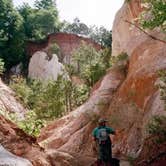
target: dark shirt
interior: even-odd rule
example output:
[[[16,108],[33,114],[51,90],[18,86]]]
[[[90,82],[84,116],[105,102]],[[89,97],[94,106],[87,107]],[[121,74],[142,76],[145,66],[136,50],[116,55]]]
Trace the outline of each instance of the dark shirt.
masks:
[[[115,134],[114,128],[113,130],[111,127],[103,126],[98,126],[100,127],[96,127],[92,132],[92,134],[96,139],[98,134],[99,129],[104,128],[105,128],[108,134]]]

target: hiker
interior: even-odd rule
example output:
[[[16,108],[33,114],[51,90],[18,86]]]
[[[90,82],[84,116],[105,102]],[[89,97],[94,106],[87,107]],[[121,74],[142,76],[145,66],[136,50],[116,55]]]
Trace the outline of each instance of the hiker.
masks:
[[[95,143],[96,142],[98,149],[98,158],[97,165],[99,166],[106,165],[104,166],[109,166],[111,165],[112,153],[112,144],[110,136],[112,133],[114,136],[115,132],[114,129],[111,128],[107,126],[106,125],[107,120],[103,119],[99,119],[98,124],[99,122],[99,126],[94,129],[92,133]]]

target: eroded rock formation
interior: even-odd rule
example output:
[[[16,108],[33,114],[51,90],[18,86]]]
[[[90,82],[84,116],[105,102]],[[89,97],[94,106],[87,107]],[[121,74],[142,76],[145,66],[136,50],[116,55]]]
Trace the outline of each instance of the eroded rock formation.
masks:
[[[40,42],[30,42],[29,40],[27,47],[27,54],[30,56],[32,56],[35,52],[45,50],[52,44],[56,42],[60,49],[60,53],[59,58],[60,56],[60,62],[62,62],[70,64],[71,60],[71,53],[80,46],[80,45],[82,41],[89,45],[91,45],[97,50],[98,50],[102,49],[101,45],[98,44],[92,40],[88,38],[82,37],[75,34],[61,33],[55,33],[48,35],[47,39]]]
[[[39,138],[38,139],[39,144],[47,150],[45,152],[37,145],[35,140],[24,133],[12,123],[6,120],[1,115],[0,120],[1,131],[0,132],[1,144],[8,150],[16,155],[24,157],[28,159],[36,166],[40,165],[43,166],[51,165],[62,166],[89,166],[95,161],[95,155],[93,154],[91,133],[93,128],[97,126],[97,121],[99,117],[105,117],[109,120],[109,124],[116,129],[117,134],[116,134],[113,151],[115,155],[120,158],[125,157],[138,157],[135,165],[147,166],[149,163],[143,162],[146,160],[151,161],[151,165],[155,166],[166,162],[165,157],[158,158],[162,153],[166,151],[166,147],[164,143],[156,147],[151,140],[147,139],[146,126],[153,115],[166,115],[163,102],[160,98],[160,93],[156,85],[159,79],[158,76],[158,71],[166,69],[166,45],[145,35],[136,28],[124,21],[125,20],[131,21],[137,17],[142,9],[141,10],[140,0],[133,0],[128,3],[125,3],[118,13],[115,20],[113,31],[113,55],[117,55],[122,52],[126,52],[129,56],[129,63],[125,63],[118,66],[115,66],[107,72],[106,76],[95,86],[88,101],[74,111],[63,117],[53,122],[43,129]],[[156,31],[151,32],[151,34],[162,38],[162,34]],[[145,145],[150,145],[150,149]]]
[[[58,75],[64,75],[65,77],[65,71],[64,67],[58,60],[57,56],[54,53],[51,58],[49,57],[48,57],[47,53],[40,51],[38,51],[31,57],[29,65],[28,76],[33,79],[46,80],[57,80]],[[67,78],[67,75],[66,76]]]
[[[7,120],[2,116],[0,116],[0,144],[4,146],[3,147],[12,153],[17,156],[20,156],[27,159],[31,162],[33,166],[51,166],[51,165],[48,159],[49,157],[44,153],[43,149],[39,147],[40,146],[36,143],[36,139],[26,134],[14,124],[8,120]],[[24,160],[22,160],[23,161],[22,166],[27,164],[29,163],[31,163]],[[8,161],[12,160],[12,155],[8,156],[10,160]],[[13,160],[13,163],[17,161],[15,157]],[[17,157],[18,161],[20,159],[20,163],[21,161],[21,159]],[[0,159],[1,161],[1,157]]]
[[[126,156],[138,157],[143,151],[144,141],[146,137],[146,126],[153,115],[165,115],[164,104],[161,100],[159,91],[156,85],[159,79],[157,72],[166,68],[166,45],[160,41],[154,40],[140,31],[135,27],[133,27],[124,20],[132,21],[137,17],[142,10],[140,0],[133,0],[128,3],[125,3],[116,16],[113,31],[113,55],[115,56],[122,52],[126,52],[129,56],[129,63],[126,77],[118,72],[110,71],[100,83],[87,102],[70,114],[51,124],[43,130],[39,139],[39,142],[48,149],[57,149],[58,151],[67,153],[73,156],[77,160],[83,162],[83,165],[89,165],[93,160],[92,148],[89,146],[91,143],[91,132],[96,123],[97,116],[102,116],[107,117],[111,125],[117,130],[117,134],[115,138],[114,154],[119,155],[119,157]],[[150,32],[151,34],[163,38],[162,34],[156,31]],[[148,158],[150,156],[144,156],[144,158]]]
[[[15,165],[20,166],[32,166],[32,165],[29,161],[25,159],[14,155],[8,151],[3,148],[4,147],[0,145],[0,164],[2,165],[13,166],[17,166]]]
[[[7,85],[6,86],[0,78],[0,110],[1,114],[4,114],[8,112],[12,113],[10,112],[16,113],[16,114],[19,118],[23,118],[24,117],[24,113],[27,111],[19,102],[15,97],[15,94]]]
[[[110,99],[111,101],[114,93],[125,78],[125,73],[119,66],[118,68],[114,68],[109,71],[103,79],[101,83],[99,88],[93,92],[93,94],[86,103],[72,112],[68,115],[54,122],[42,130],[40,138],[37,140],[41,143],[39,144],[48,150],[48,151],[54,149],[72,156],[73,158],[72,162],[76,162],[78,166],[80,165],[83,166],[88,165],[93,163],[95,158],[94,158],[91,145],[92,141],[91,132],[97,123],[99,117],[104,115],[109,106]],[[62,162],[57,160],[55,161],[55,165]]]

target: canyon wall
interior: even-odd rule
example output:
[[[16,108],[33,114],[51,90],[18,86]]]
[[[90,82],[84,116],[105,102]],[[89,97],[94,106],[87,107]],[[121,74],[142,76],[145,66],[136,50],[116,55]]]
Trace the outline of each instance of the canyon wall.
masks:
[[[147,136],[146,127],[149,122],[154,115],[166,115],[164,108],[164,103],[160,98],[160,93],[156,85],[159,80],[157,72],[160,70],[165,70],[166,66],[166,45],[158,40],[154,40],[126,21],[131,22],[138,17],[139,14],[142,10],[140,0],[133,0],[124,4],[117,14],[115,20],[113,28],[113,55],[115,56],[125,51],[129,56],[129,60],[128,65],[126,65],[127,70],[120,66],[118,67],[124,75],[120,83],[113,89],[109,93],[107,87],[111,87],[112,84],[117,82],[116,78],[119,74],[112,75],[111,73],[109,80],[105,81],[106,76],[97,87],[99,87],[91,96],[89,100],[79,108],[65,117],[53,123],[44,129],[43,130],[39,139],[40,143],[45,145],[46,149],[56,149],[74,156],[76,158],[83,162],[87,161],[86,166],[88,162],[93,161],[94,157],[92,151],[92,147],[88,147],[92,143],[91,134],[93,128],[97,123],[97,117],[106,117],[109,121],[109,125],[116,129],[117,133],[115,139],[113,151],[115,156],[121,158],[128,158],[131,156],[134,158],[138,158],[141,153],[143,153],[144,142]],[[101,89],[106,89],[105,93],[109,96],[106,103],[102,101]],[[149,31],[150,34],[159,37],[163,38],[163,34],[157,31]],[[144,156],[144,158],[147,159],[153,156]],[[157,156],[160,151],[155,153]],[[87,121],[85,117],[89,117]],[[98,103],[95,101],[101,101]],[[166,150],[165,146],[163,150]]]
[[[166,111],[164,109],[164,103],[160,97],[160,92],[156,85],[157,85],[159,81],[158,70],[166,70],[166,45],[159,41],[153,39],[141,32],[135,27],[125,21],[126,20],[130,22],[137,17],[142,10],[140,0],[132,0],[129,2],[124,4],[117,14],[115,20],[113,28],[113,55],[115,56],[125,51],[130,57],[122,62],[124,63],[117,64],[110,69],[100,82],[95,87],[89,99],[81,106],[74,111],[63,117],[49,124],[49,125],[42,129],[38,142],[43,148],[39,147],[34,139],[25,134],[12,123],[6,120],[1,115],[0,120],[1,131],[0,129],[1,140],[1,144],[8,150],[18,156],[24,157],[30,160],[33,165],[38,166],[57,165],[70,166],[90,166],[95,161],[96,156],[93,150],[92,129],[97,126],[99,117],[103,117],[108,119],[108,125],[112,126],[116,131],[116,135],[114,139],[113,155],[120,159],[137,158],[136,166],[148,166],[150,163],[144,162],[153,159],[150,164],[153,165],[160,165],[165,162],[165,156],[160,159],[156,156],[161,156],[166,150],[165,144],[158,145],[150,143],[149,139],[147,137],[146,126],[154,115],[166,115]],[[150,34],[162,38],[163,34],[156,31],[149,31]],[[148,149],[145,145],[150,145]]]
[[[27,44],[27,54],[30,56],[32,56],[35,52],[40,51],[47,50],[51,44],[55,43],[59,46],[60,50],[60,53],[59,58],[60,62],[68,63],[68,65],[71,61],[71,53],[80,46],[81,42],[85,42],[87,45],[91,45],[97,50],[98,50],[102,49],[101,45],[100,45],[92,40],[91,39],[76,35],[77,34],[71,34],[59,32],[60,33],[55,33],[48,35],[48,37],[44,40],[40,42],[35,42],[29,41]]]

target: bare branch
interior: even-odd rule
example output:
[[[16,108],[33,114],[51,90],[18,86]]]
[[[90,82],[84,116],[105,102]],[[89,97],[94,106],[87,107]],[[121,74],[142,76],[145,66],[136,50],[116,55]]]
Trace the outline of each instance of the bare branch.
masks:
[[[148,33],[143,29],[137,25],[127,20],[123,20],[129,24],[133,25],[134,26],[148,36],[154,40],[156,40],[161,42],[165,44],[166,44],[166,41],[158,38]]]

